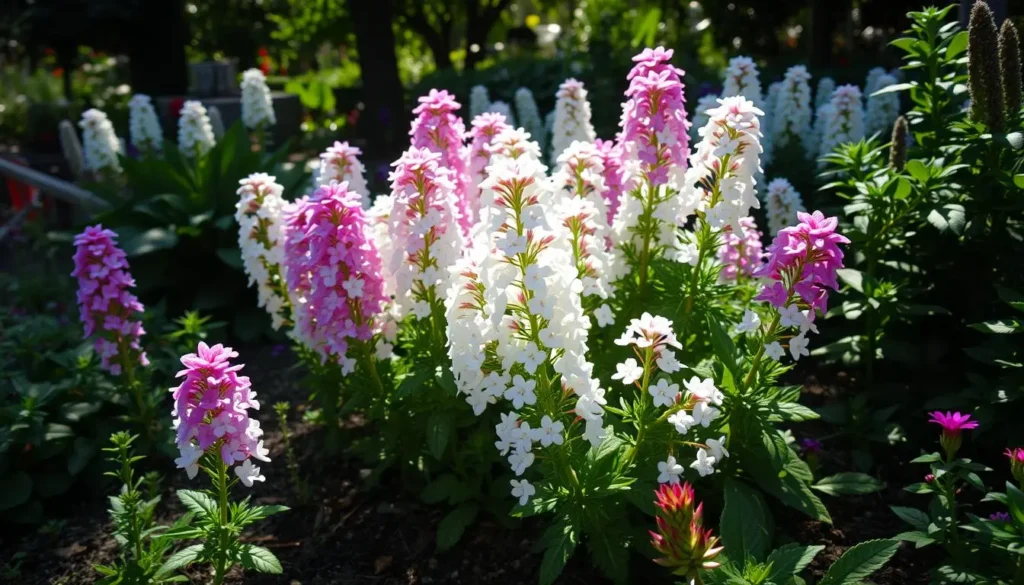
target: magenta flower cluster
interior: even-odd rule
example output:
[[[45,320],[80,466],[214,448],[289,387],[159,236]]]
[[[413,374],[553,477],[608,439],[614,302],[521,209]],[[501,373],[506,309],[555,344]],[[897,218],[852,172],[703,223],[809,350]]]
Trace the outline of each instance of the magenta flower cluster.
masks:
[[[601,157],[603,166],[602,175],[606,189],[604,194],[607,210],[607,222],[611,225],[620,203],[623,193],[629,190],[626,180],[623,165],[623,149],[613,141],[597,139],[595,145]]]
[[[724,229],[722,246],[718,250],[718,258],[723,266],[720,274],[723,279],[729,281],[735,281],[740,276],[752,276],[757,269],[761,266],[763,257],[763,249],[761,241],[761,232],[757,230],[754,218],[749,216],[741,219],[740,223],[744,233],[738,234],[728,226]]]
[[[269,461],[261,437],[263,433],[257,420],[249,417],[248,410],[261,408],[248,377],[237,375],[244,365],[232,365],[230,360],[238,357],[238,353],[220,344],[212,346],[199,342],[197,352],[183,356],[180,361],[186,367],[176,375],[184,378],[180,385],[170,390],[174,401],[176,441],[181,456],[175,461],[178,467],[186,470],[190,478],[196,475],[202,454],[214,448],[225,465],[243,464],[234,470],[245,485],[251,486],[253,481],[264,481],[257,468],[248,459],[253,458],[262,461]]]
[[[669,61],[673,55],[673,50],[659,47],[655,49],[646,49],[632,59],[636,64],[628,74],[629,87],[626,92],[627,100],[623,106],[620,141],[641,163],[641,171],[652,185],[659,186],[668,183],[670,167],[682,172],[687,168],[689,123],[687,119],[683,84],[681,80],[684,71],[671,65]]]
[[[380,258],[372,239],[358,193],[349,191],[346,183],[333,182],[314,191],[312,196],[297,201],[286,217],[288,228],[285,246],[286,278],[289,288],[302,299],[293,305],[297,334],[307,345],[320,351],[323,359],[337,358],[346,374],[354,368],[354,360],[347,356],[350,340],[370,341],[374,333],[375,317],[381,312],[386,300]]]
[[[114,375],[120,375],[124,366],[132,367],[136,362],[145,367],[150,363],[140,344],[141,337],[145,332],[141,323],[142,303],[128,290],[136,285],[130,274],[125,252],[116,245],[117,234],[98,225],[88,227],[74,238],[75,251],[73,276],[77,277],[79,286],[77,297],[84,329],[84,339],[95,335],[94,346],[101,359],[102,368]]]
[[[450,170],[453,176],[458,196],[460,219],[460,224],[467,234],[473,220],[468,214],[466,198],[470,184],[468,154],[469,150],[464,147],[465,127],[460,117],[455,112],[462,107],[448,91],[431,89],[428,95],[418,98],[419,105],[412,112],[417,116],[410,131],[412,147],[426,148],[441,155],[440,167]]]
[[[849,239],[836,232],[838,217],[826,217],[818,210],[812,214],[798,212],[798,225],[781,229],[768,249],[768,258],[764,265],[752,274],[756,277],[765,277],[773,281],[762,290],[755,299],[768,302],[777,308],[784,308],[795,293],[807,304],[823,313],[827,311],[828,289],[838,290],[837,272],[843,265],[844,254],[839,245],[849,243]]]
[[[942,427],[944,434],[958,435],[962,430],[971,430],[978,427],[978,423],[971,419],[971,415],[958,412],[948,412],[936,411],[929,414],[930,418],[928,422],[938,424]]]

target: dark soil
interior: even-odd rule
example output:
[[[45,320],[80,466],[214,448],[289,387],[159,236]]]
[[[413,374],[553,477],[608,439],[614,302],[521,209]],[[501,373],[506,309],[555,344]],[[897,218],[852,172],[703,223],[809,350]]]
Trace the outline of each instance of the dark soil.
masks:
[[[289,359],[268,347],[242,352],[247,358],[247,370],[264,406],[260,414],[273,461],[267,470],[268,481],[250,491],[257,504],[287,504],[292,510],[255,524],[245,538],[276,553],[284,568],[283,576],[245,574],[245,583],[303,585],[338,584],[382,585],[455,584],[535,584],[542,555],[531,548],[544,529],[542,517],[507,527],[483,515],[452,550],[440,554],[435,547],[435,530],[446,510],[421,503],[394,479],[386,478],[373,490],[363,488],[366,471],[353,459],[323,455],[321,431],[292,412],[293,446],[311,495],[308,505],[300,503],[288,478],[280,430],[270,406],[280,399],[302,404],[307,399]],[[45,530],[0,537],[0,583],[82,585],[96,581],[92,564],[111,562],[117,554],[103,496],[81,493],[82,501],[69,501],[69,514],[62,523]],[[835,523],[831,526],[810,520],[782,506],[772,506],[781,538],[827,546],[810,568],[817,578],[848,546],[870,539],[890,537],[906,529],[888,509],[889,504],[914,505],[900,487],[915,480],[919,471],[900,464],[904,457],[879,460],[879,475],[891,483],[882,493],[856,498],[826,499]],[[920,551],[905,543],[895,558],[871,580],[881,585],[925,584],[935,560],[931,550]],[[609,583],[589,562],[585,554],[575,555],[558,583],[599,585]],[[812,379],[807,386],[811,401],[828,400],[827,394],[842,390],[842,380],[830,380],[831,391]],[[163,507],[167,521],[182,511],[168,488]],[[657,572],[634,582],[671,584],[672,577]],[[191,487],[183,474],[166,473],[174,487]],[[209,577],[197,569],[189,575],[194,583],[206,583]],[[634,554],[633,565],[646,569],[646,561]],[[244,581],[239,573],[228,581],[234,585]]]

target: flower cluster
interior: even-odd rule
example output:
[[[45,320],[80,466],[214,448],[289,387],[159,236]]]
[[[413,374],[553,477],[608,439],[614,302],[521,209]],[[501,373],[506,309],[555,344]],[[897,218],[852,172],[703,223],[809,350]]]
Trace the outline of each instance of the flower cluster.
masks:
[[[273,126],[276,122],[271,93],[264,75],[259,69],[252,68],[244,71],[241,83],[241,108],[243,124],[248,128],[254,130],[265,130]]]
[[[699,130],[705,126],[709,120],[708,111],[719,106],[719,95],[715,94],[706,94],[698,99],[694,112],[690,134],[691,138],[695,140],[699,140]]]
[[[519,120],[520,124],[543,149],[545,142],[545,134],[544,123],[541,117],[533,94],[528,88],[520,87],[516,92],[514,97]]]
[[[145,332],[141,323],[142,304],[127,290],[135,286],[135,281],[128,272],[129,268],[124,251],[117,247],[115,241],[117,234],[98,225],[88,227],[74,238],[75,251],[73,276],[77,278],[79,287],[77,297],[84,329],[84,339],[95,335],[95,348],[101,359],[101,367],[115,376],[126,370],[130,374],[136,362],[145,367],[150,363],[140,344],[141,337]]]
[[[768,184],[765,197],[768,228],[770,234],[776,234],[784,228],[797,221],[797,213],[805,211],[801,196],[786,178],[776,178]]]
[[[97,109],[89,109],[83,113],[79,125],[82,130],[84,153],[84,169],[100,175],[109,174],[118,174],[122,171],[118,157],[120,150],[120,143],[115,133],[113,125],[105,113]]]
[[[836,84],[833,78],[825,76],[821,78],[818,83],[814,95],[814,110],[816,112],[823,106],[829,103],[832,94],[836,88]]]
[[[244,267],[249,279],[249,286],[256,284],[259,307],[264,307],[271,317],[272,327],[276,330],[290,322],[290,300],[285,280],[281,272],[281,267],[284,261],[284,214],[287,204],[283,198],[283,187],[277,183],[275,177],[262,173],[255,173],[240,181],[235,218],[239,226],[238,240]]]
[[[467,234],[474,220],[468,213],[466,197],[471,183],[469,175],[468,149],[464,148],[463,139],[466,132],[461,118],[455,113],[462,107],[448,91],[431,89],[428,95],[419,97],[419,104],[412,112],[418,117],[413,121],[410,133],[412,138],[411,145],[416,148],[426,148],[441,155],[440,166],[450,170],[458,199],[459,223]]]
[[[479,213],[481,191],[480,184],[487,178],[487,168],[490,163],[495,139],[502,132],[511,128],[502,114],[494,113],[485,113],[474,117],[471,124],[469,152],[470,160],[470,177],[472,187],[467,195],[467,210],[472,218],[479,218]]]
[[[744,97],[728,97],[719,100],[720,106],[707,111],[710,120],[699,132],[702,139],[690,160],[690,169],[686,175],[682,207],[683,218],[694,211],[702,211],[708,224],[715,229],[721,229],[728,225],[738,232],[743,230],[740,220],[748,215],[751,207],[758,208],[760,204],[756,196],[755,175],[760,170],[761,138],[759,116],[764,114]]]
[[[820,140],[820,154],[824,155],[830,152],[839,144],[857,141],[864,137],[864,112],[861,90],[853,85],[842,85],[833,92],[829,105],[823,108],[823,119]]]
[[[767,262],[753,274],[770,280],[755,299],[767,302],[779,311],[779,323],[784,327],[798,328],[800,333],[789,340],[790,353],[795,361],[802,355],[809,355],[807,331],[817,332],[814,320],[817,312],[827,312],[828,288],[838,290],[837,272],[843,265],[844,254],[838,245],[850,243],[847,238],[836,232],[838,217],[827,218],[818,210],[812,214],[798,212],[798,225],[779,230],[769,248]],[[775,340],[765,347],[766,354],[775,359],[780,359],[783,353],[781,345]]]
[[[624,151],[613,141],[597,139],[595,145],[601,157],[603,182],[605,186],[605,197],[607,212],[607,220],[610,226],[616,214],[624,193],[631,191],[623,163]]]
[[[762,95],[757,66],[751,58],[746,56],[738,56],[730,59],[728,66],[725,71],[725,76],[722,97],[743,96],[757,107],[761,108]]]
[[[685,171],[687,162],[689,125],[687,121],[682,81],[683,71],[669,64],[674,50],[659,48],[647,49],[632,59],[636,64],[626,77],[630,83],[626,93],[628,100],[623,105],[620,138],[628,155],[639,162],[640,172],[652,188],[668,184],[670,170]]]
[[[886,69],[882,67],[873,67],[868,73],[865,79],[864,92],[865,96],[869,96],[874,92],[895,82]],[[888,76],[893,80],[883,79],[883,76]]]
[[[811,128],[812,117],[811,104],[811,94],[809,83],[811,76],[803,65],[788,68],[778,92],[777,100],[774,106],[771,131],[773,149],[782,149],[793,143],[806,150],[802,152],[810,152],[813,145],[807,141]]]
[[[375,319],[386,303],[380,260],[363,211],[359,194],[348,191],[346,183],[335,183],[317,189],[312,196],[298,201],[286,216],[286,282],[297,299],[293,306],[293,317],[299,337],[311,348],[319,352],[324,360],[335,359],[346,375],[355,369],[356,359],[348,355],[350,342],[356,341],[363,353],[369,353],[376,326]]]
[[[268,452],[260,438],[263,433],[258,420],[249,417],[249,408],[257,409],[261,407],[248,377],[237,375],[244,365],[232,365],[230,359],[238,357],[238,353],[220,344],[212,346],[200,341],[196,353],[183,356],[180,361],[186,367],[176,375],[184,378],[180,385],[170,390],[174,400],[173,414],[177,446],[181,455],[175,461],[178,468],[184,469],[191,480],[198,473],[202,456],[207,453],[220,458],[224,465],[234,466],[234,473],[245,486],[250,487],[257,481],[265,481],[259,467],[253,464],[252,459],[269,462]]]
[[[714,560],[723,549],[710,529],[703,528],[702,517],[702,503],[697,504],[694,492],[689,483],[682,484],[662,485],[656,490],[657,532],[650,532],[652,546],[661,556],[655,562],[672,570],[673,574],[693,580],[699,578],[700,569],[709,570],[719,567],[720,563]]]
[[[189,158],[198,159],[203,157],[213,148],[215,141],[212,127],[206,109],[200,102],[191,100],[184,102],[180,114],[178,130],[178,148]]]
[[[474,119],[487,111],[491,103],[487,87],[482,85],[476,85],[471,88],[469,103],[469,107],[470,117]]]
[[[874,90],[866,90],[867,96],[867,103],[865,117],[865,131],[867,135],[878,133],[884,136],[891,131],[893,125],[900,112],[899,94],[895,92],[889,92],[873,96],[874,91],[896,84],[896,79],[887,73],[882,73],[875,81],[878,87]]]
[[[740,220],[742,231],[738,232],[727,226],[723,231],[722,238],[722,244],[718,250],[718,259],[723,266],[719,277],[726,281],[735,281],[743,277],[750,277],[762,262],[762,255],[761,233],[757,228],[753,217],[748,216]]]
[[[150,96],[136,93],[128,103],[129,111],[129,126],[131,143],[141,154],[152,154],[159,153],[163,144],[163,131],[151,101]]]
[[[556,166],[559,155],[574,141],[593,142],[596,138],[596,133],[591,122],[591,106],[587,99],[587,92],[582,82],[571,78],[566,80],[560,85],[556,95],[556,104],[553,113],[551,136],[551,158],[552,166]]]
[[[392,188],[392,207],[389,213],[388,232],[391,242],[391,257],[385,258],[388,274],[395,278],[397,316],[401,317],[410,313],[421,319],[427,318],[443,304],[448,273],[457,260],[464,245],[457,219],[455,187],[448,169],[440,167],[441,155],[426,149],[411,147],[394,164],[395,168],[390,177]]]
[[[351,146],[348,142],[337,141],[319,156],[321,160],[316,181],[317,186],[325,186],[333,182],[348,183],[348,190],[360,194],[364,209],[370,206],[370,195],[365,176],[365,167],[358,157],[363,153],[358,147]]]

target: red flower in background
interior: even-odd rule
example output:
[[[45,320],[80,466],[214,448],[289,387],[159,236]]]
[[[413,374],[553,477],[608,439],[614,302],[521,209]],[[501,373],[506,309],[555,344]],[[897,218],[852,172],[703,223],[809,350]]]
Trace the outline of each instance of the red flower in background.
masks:
[[[181,109],[183,108],[184,98],[177,97],[179,98],[172,98],[169,102],[168,108],[170,117],[175,119],[179,117]]]
[[[263,58],[265,58],[269,56],[269,52],[268,51],[265,47],[261,47],[258,51],[258,55]]]
[[[53,69],[51,73],[54,78],[59,78],[63,77],[64,73],[64,69],[62,67],[58,67]]]

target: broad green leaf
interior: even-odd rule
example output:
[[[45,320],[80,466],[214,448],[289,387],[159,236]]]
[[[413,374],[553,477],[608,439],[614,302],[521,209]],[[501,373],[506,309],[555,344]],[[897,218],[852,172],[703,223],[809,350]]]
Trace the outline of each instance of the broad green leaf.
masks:
[[[594,563],[605,575],[618,584],[627,583],[628,573],[629,549],[626,542],[616,530],[607,530],[605,531],[587,531],[587,538],[588,548]]]
[[[446,413],[434,413],[429,416],[427,421],[426,438],[427,446],[430,453],[437,459],[441,459],[447,446],[450,436],[453,430],[453,419],[451,415]]]
[[[1024,322],[1017,319],[1004,319],[1000,320],[995,320],[972,324],[969,327],[986,333],[999,334],[1012,334],[1021,332],[1024,328]]]
[[[713,316],[709,315],[707,321],[715,354],[721,362],[729,371],[732,375],[734,380],[740,380],[742,375],[736,360],[736,349],[734,343],[722,327],[719,321]]]
[[[243,544],[241,553],[239,559],[243,568],[269,574],[281,574],[283,570],[279,561],[273,553],[267,549],[262,547],[250,544]]]
[[[759,562],[763,560],[771,542],[771,536],[768,530],[769,525],[768,512],[759,494],[742,482],[728,477],[725,482],[724,489],[725,506],[722,513],[720,529],[723,545],[737,558],[751,557]]]
[[[896,535],[893,539],[902,541],[913,542],[916,548],[921,548],[937,541],[930,537],[925,532],[917,531],[908,531]]]
[[[560,522],[550,528],[545,536],[547,547],[540,568],[539,581],[541,585],[551,585],[563,571],[564,567],[575,550],[577,543],[576,536],[570,525]]]
[[[461,538],[465,530],[475,519],[480,508],[475,504],[470,503],[461,505],[447,514],[442,520],[438,526],[437,535],[437,550],[442,551],[447,550],[456,544]]]
[[[908,173],[916,180],[923,183],[927,181],[930,177],[930,173],[928,167],[921,161],[917,159],[914,159],[907,162],[905,167]]]
[[[231,247],[229,248],[217,248],[215,252],[218,258],[226,265],[236,270],[243,270],[243,262],[241,257],[241,253],[238,247]]]
[[[1018,526],[1024,527],[1024,493],[1011,482],[1006,482],[1006,498],[1010,514]]]
[[[140,233],[134,234],[131,237],[123,238],[123,248],[128,257],[132,257],[146,254],[160,250],[173,249],[178,243],[178,237],[174,232],[164,228],[152,228]]]
[[[948,204],[938,208],[932,209],[927,216],[928,221],[937,229],[941,232],[951,231],[957,235],[962,235],[966,222],[966,218],[964,209],[961,205],[955,204]]]
[[[836,273],[840,280],[841,280],[855,290],[862,293],[864,292],[863,287],[863,274],[861,271],[849,268],[838,269]]]
[[[1024,174],[1018,174],[1014,176],[1013,181],[1015,186],[1018,188],[1024,189]]]
[[[805,546],[791,543],[777,549],[770,554],[766,564],[771,566],[768,582],[779,583],[786,583],[789,577],[798,574],[811,563],[817,554],[826,547],[821,545],[811,546]]]
[[[178,490],[177,495],[179,499],[186,508],[196,514],[212,520],[218,519],[218,504],[213,498],[206,494],[198,491],[188,490]]]
[[[877,492],[884,488],[884,483],[867,474],[854,472],[843,472],[822,479],[812,486],[812,488],[832,496],[849,495],[862,495]]]
[[[33,484],[30,477],[26,472],[18,471],[0,476],[0,511],[10,510],[27,502],[31,496]]]
[[[185,548],[171,555],[158,570],[156,574],[158,576],[167,574],[185,567],[193,562],[198,558],[204,547],[204,544],[196,544]]]
[[[77,437],[74,442],[67,464],[67,471],[72,475],[76,475],[83,470],[92,459],[97,450],[95,442],[85,437]]]
[[[968,43],[968,31],[960,31],[951,37],[947,45],[945,57],[948,59],[952,59],[967,49]]]
[[[899,546],[899,541],[895,540],[880,539],[860,543],[847,550],[826,572],[819,585],[859,585],[863,580],[883,566],[895,553]]]
[[[446,499],[452,491],[462,488],[462,482],[454,475],[450,473],[445,473],[438,477],[424,488],[420,495],[421,499],[428,504],[436,504]]]
[[[925,530],[931,522],[929,516],[923,511],[913,508],[897,506],[890,506],[892,511],[903,520],[915,528],[921,530]]]

